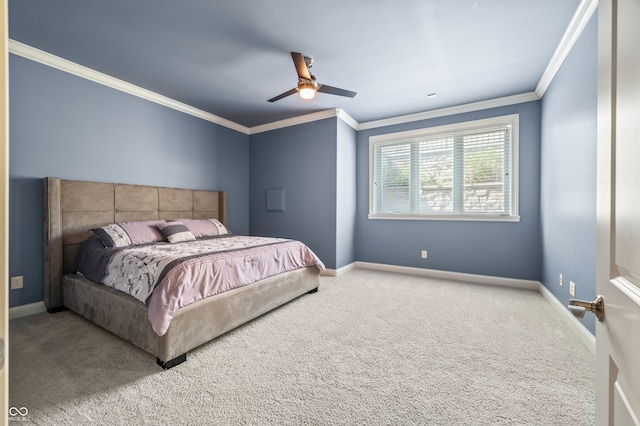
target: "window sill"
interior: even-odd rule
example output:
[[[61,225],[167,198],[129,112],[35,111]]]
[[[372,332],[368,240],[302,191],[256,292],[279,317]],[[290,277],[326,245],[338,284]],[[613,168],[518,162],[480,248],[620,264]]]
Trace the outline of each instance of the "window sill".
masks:
[[[367,219],[381,220],[415,220],[438,221],[480,221],[503,222],[520,222],[520,216],[518,215],[513,216],[493,215],[421,215],[381,214],[369,214]]]

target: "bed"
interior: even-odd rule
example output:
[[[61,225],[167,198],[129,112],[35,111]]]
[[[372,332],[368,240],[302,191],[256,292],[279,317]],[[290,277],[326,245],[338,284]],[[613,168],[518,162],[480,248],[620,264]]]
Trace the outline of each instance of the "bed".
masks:
[[[273,276],[199,300],[176,310],[165,333],[161,336],[152,328],[147,305],[126,293],[92,281],[76,272],[76,262],[80,246],[89,238],[96,238],[90,230],[115,223],[179,219],[215,219],[227,226],[227,193],[221,192],[126,184],[79,181],[48,177],[43,179],[44,246],[44,302],[49,312],[69,309],[155,356],[158,364],[165,369],[171,368],[185,361],[189,351],[245,323],[302,295],[318,291],[321,266],[307,266]]]

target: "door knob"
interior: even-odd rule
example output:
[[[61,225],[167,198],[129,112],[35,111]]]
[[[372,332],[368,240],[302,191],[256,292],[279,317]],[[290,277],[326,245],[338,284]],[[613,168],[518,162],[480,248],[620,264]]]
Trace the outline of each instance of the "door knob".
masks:
[[[578,318],[583,318],[587,310],[595,314],[598,320],[602,322],[604,318],[604,301],[602,296],[599,294],[593,302],[581,301],[583,300],[570,299],[568,307],[572,314]]]

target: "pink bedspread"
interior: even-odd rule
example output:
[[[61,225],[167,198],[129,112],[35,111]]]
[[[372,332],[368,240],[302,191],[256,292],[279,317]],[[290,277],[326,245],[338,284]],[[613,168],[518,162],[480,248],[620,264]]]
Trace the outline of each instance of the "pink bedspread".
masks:
[[[180,308],[205,298],[285,272],[309,266],[317,266],[320,270],[324,270],[324,265],[316,255],[305,245],[299,241],[261,237],[232,236],[224,238],[209,240],[203,240],[174,244],[164,244],[128,249],[115,256],[109,266],[109,273],[103,283],[126,292],[144,302],[148,300],[148,314],[154,331],[161,336],[165,334],[176,311]],[[174,266],[162,277],[162,272],[166,266],[184,256],[188,258]]]

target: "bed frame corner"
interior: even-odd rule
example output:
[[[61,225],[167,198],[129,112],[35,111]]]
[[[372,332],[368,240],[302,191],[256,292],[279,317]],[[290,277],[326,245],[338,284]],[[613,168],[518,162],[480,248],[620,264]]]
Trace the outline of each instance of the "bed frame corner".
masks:
[[[171,369],[172,368],[186,361],[187,357],[187,353],[185,353],[181,355],[168,361],[163,361],[158,358],[156,358],[156,360],[157,364],[165,370]]]

